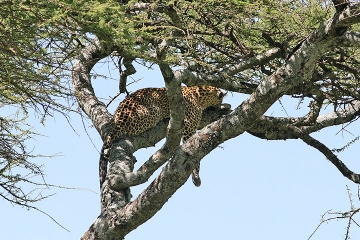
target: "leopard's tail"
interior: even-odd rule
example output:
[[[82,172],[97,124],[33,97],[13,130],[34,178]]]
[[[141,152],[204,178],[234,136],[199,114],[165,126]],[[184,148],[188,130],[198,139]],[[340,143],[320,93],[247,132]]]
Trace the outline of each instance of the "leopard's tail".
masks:
[[[108,158],[105,154],[105,150],[107,147],[105,142],[101,150],[99,162],[99,172],[100,188],[101,191],[102,186],[105,181],[107,172]]]

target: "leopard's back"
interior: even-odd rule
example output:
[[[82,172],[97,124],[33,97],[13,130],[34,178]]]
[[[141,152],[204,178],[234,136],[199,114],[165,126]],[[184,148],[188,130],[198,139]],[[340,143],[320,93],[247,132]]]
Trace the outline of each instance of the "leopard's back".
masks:
[[[112,142],[124,134],[133,136],[138,135],[152,128],[160,121],[170,116],[169,104],[165,88],[144,88],[132,93],[121,102],[114,114],[111,131],[104,144],[101,153],[99,166],[100,184],[100,188],[105,180],[107,171],[107,159],[104,154],[104,150],[111,147]],[[182,137],[183,141],[187,140],[190,136],[196,132],[199,122],[200,122],[203,110],[208,107],[220,104],[225,94],[218,88],[210,86],[195,86],[193,87],[182,87],[182,93],[184,98],[185,110],[184,127]]]
[[[114,123],[116,135],[115,137],[125,134],[135,136],[133,135],[138,135],[153,127],[160,121],[165,118],[169,117],[169,105],[167,97],[165,88],[145,88],[137,91],[125,98],[123,102],[119,106],[115,112],[114,117]]]

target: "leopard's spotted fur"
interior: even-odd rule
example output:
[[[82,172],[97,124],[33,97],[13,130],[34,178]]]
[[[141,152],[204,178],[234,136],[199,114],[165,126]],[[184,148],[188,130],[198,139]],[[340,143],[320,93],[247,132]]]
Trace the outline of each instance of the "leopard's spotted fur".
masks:
[[[107,171],[107,159],[104,154],[104,150],[111,147],[112,142],[124,134],[131,135],[138,135],[155,126],[161,120],[169,117],[170,113],[166,90],[165,88],[145,88],[137,91],[127,97],[120,104],[115,112],[112,126],[114,127],[104,143],[101,153],[99,165],[100,184],[100,188],[105,180]],[[199,123],[204,109],[208,107],[217,105],[221,103],[225,94],[218,88],[211,86],[195,86],[191,87],[181,87],[185,105],[185,110],[184,127],[181,140],[185,141],[196,132]],[[200,186],[201,182],[199,175],[199,166],[192,172],[192,180],[196,186]]]

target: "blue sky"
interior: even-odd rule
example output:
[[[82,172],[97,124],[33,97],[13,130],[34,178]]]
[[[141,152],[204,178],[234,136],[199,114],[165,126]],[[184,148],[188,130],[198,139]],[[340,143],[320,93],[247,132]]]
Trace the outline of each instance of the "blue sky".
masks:
[[[352,191],[355,207],[359,207],[357,192],[357,185],[346,179],[323,155],[300,140],[272,141],[260,140],[246,133],[226,142],[205,157],[201,163],[202,186],[197,188],[193,186],[191,179],[182,187],[173,196],[155,216],[128,235],[126,240],[145,239],[210,239],[288,239],[299,240],[308,239],[320,222],[321,216],[327,211],[346,211],[351,208],[346,186]],[[36,211],[13,206],[0,198],[0,225],[1,239],[21,240],[26,239],[48,240],[79,239],[99,214],[100,204],[98,190],[98,162],[102,141],[90,121],[85,119],[83,124],[79,115],[73,114],[70,119],[75,133],[64,118],[58,114],[47,120],[45,126],[39,124],[40,119],[33,117],[34,129],[44,135],[29,143],[29,149],[34,148],[34,152],[49,155],[60,153],[61,156],[50,158],[39,158],[35,160],[38,164],[43,164],[47,183],[66,187],[88,189],[93,191],[60,189],[44,190],[43,194],[56,194],[34,205],[50,215],[71,232],[65,231],[46,216]],[[311,135],[332,149],[341,147],[359,135],[360,122],[350,124],[343,132],[340,126],[329,128]],[[93,80],[96,93],[99,97],[108,99],[117,93],[118,85],[118,71],[111,66],[103,63],[97,65],[95,72],[115,78],[106,80],[99,78]],[[133,78],[140,81],[129,86],[130,91],[145,87],[163,86],[162,78],[157,68],[153,70],[139,69]],[[330,222],[321,226],[312,239],[344,239],[347,220],[340,220]],[[297,110],[298,101],[283,98],[281,104],[277,103],[266,113],[273,116],[302,116],[306,110],[307,103],[301,104],[301,109]],[[360,149],[358,141],[343,152],[338,155],[351,170],[360,173],[359,155]],[[158,148],[156,147],[139,150],[135,155],[138,162],[135,168],[139,166]],[[233,93],[229,93],[223,102],[231,104],[233,108],[240,104],[247,96]],[[134,199],[152,180],[131,189]],[[360,239],[360,229],[353,224],[351,230],[352,239]],[[110,112],[114,111],[122,97],[110,106]],[[2,114],[6,114],[7,109],[1,109]],[[360,223],[360,215],[354,218]],[[323,112],[332,111],[330,107]]]

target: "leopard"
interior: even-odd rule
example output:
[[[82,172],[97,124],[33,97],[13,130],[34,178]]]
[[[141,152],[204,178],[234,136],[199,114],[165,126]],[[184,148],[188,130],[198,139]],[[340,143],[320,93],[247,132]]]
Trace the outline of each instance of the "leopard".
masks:
[[[119,105],[115,112],[110,124],[111,128],[109,134],[104,142],[100,156],[99,166],[100,190],[106,178],[107,171],[108,159],[105,155],[105,150],[111,147],[112,143],[123,135],[136,136],[154,127],[157,123],[166,118],[170,117],[169,101],[167,95],[166,88],[143,88],[127,96]],[[181,89],[184,101],[185,109],[184,125],[182,133],[182,141],[184,142],[190,138],[196,131],[201,120],[202,114],[205,109],[211,106],[215,106],[221,104],[226,93],[222,92],[219,88],[213,86],[203,85],[201,86],[182,86]],[[199,175],[200,165],[197,165],[192,173],[192,180],[195,186],[201,186],[201,180]]]

